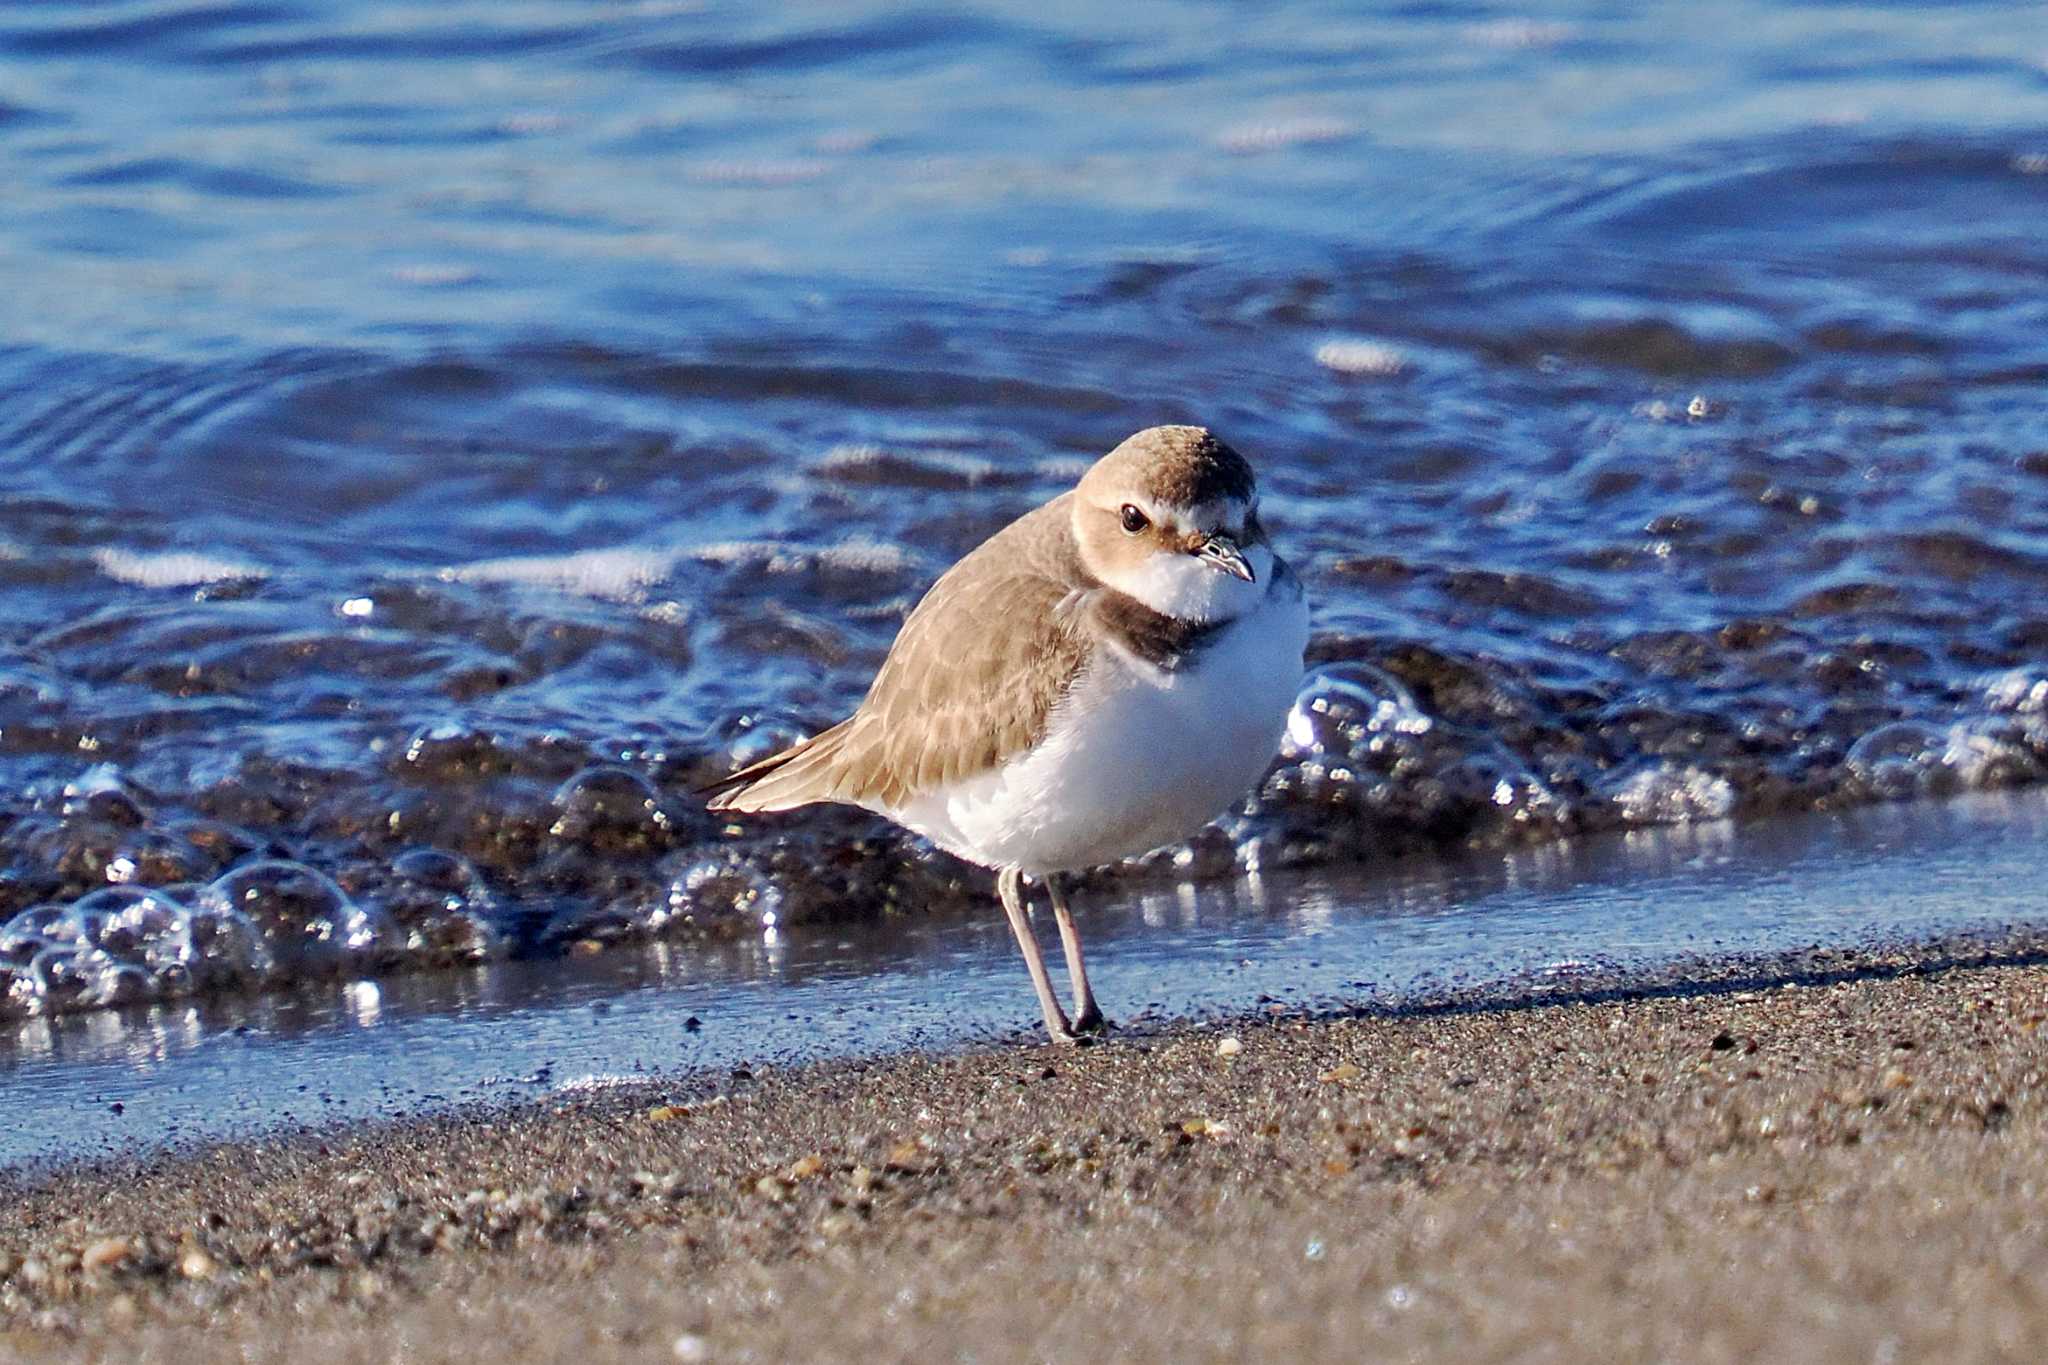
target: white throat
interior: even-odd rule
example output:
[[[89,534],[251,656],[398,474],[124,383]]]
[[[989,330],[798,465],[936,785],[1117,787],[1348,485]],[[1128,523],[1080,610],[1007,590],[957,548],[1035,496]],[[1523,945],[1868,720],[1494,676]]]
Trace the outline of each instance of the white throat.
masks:
[[[1246,557],[1255,574],[1256,582],[1244,581],[1191,554],[1160,552],[1148,556],[1138,565],[1102,575],[1105,582],[1160,613],[1180,621],[1209,622],[1233,620],[1254,610],[1264,597],[1274,568],[1272,550],[1262,544],[1247,548]]]

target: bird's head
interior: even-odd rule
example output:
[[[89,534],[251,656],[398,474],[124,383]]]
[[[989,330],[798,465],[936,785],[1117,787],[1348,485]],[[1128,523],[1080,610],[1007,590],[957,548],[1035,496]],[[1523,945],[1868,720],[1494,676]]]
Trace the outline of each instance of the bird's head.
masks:
[[[1202,427],[1162,425],[1136,433],[1098,461],[1080,481],[1073,504],[1074,530],[1084,564],[1097,578],[1167,616],[1186,621],[1222,621],[1240,615],[1258,603],[1272,570],[1273,554],[1257,515],[1257,490],[1253,472],[1242,456]]]

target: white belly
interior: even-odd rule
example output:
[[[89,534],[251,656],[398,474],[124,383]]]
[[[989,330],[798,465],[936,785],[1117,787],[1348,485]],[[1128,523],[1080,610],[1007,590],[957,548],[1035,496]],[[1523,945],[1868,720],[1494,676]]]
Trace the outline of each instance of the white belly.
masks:
[[[1298,593],[1269,596],[1260,610],[1233,623],[1186,667],[1168,674],[1106,648],[1086,667],[1038,745],[996,769],[881,812],[948,850],[977,863],[1038,874],[1112,863],[1188,837],[1239,800],[1269,766],[1301,680],[1309,614]]]

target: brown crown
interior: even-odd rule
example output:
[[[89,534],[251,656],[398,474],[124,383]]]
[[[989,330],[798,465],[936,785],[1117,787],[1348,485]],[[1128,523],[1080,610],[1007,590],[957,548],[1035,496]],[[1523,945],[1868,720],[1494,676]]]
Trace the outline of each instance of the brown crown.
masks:
[[[1091,473],[1110,484],[1137,488],[1158,503],[1184,508],[1218,500],[1250,501],[1255,493],[1255,477],[1247,460],[1205,428],[1193,426],[1157,426],[1133,434],[1102,459]]]

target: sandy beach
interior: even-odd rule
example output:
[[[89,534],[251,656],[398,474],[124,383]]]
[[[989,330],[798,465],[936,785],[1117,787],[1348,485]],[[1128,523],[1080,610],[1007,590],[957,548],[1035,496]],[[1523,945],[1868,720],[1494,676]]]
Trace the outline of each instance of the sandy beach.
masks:
[[[11,1360],[191,1361],[975,1359],[979,1360],[1404,1359],[1981,1360],[2030,1358],[2048,1324],[2048,1088],[2048,964],[2024,948],[1957,966],[1872,954],[1773,982],[1736,981],[1618,996],[1340,1018],[1277,1015],[1121,1038],[1080,1051],[1029,1046],[934,1058],[913,1056],[601,1092],[539,1107],[219,1146],[113,1167],[14,1176],[0,1218],[0,1350]]]

